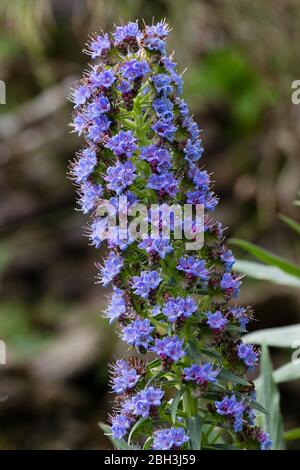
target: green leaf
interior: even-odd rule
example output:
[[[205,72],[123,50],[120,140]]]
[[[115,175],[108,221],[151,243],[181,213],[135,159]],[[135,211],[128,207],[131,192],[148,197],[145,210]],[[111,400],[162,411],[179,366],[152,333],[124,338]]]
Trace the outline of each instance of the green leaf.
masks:
[[[257,395],[257,400],[264,406],[268,408],[270,415],[263,417],[263,428],[269,433],[272,440],[272,450],[281,450],[285,449],[285,445],[283,435],[283,426],[280,408],[280,398],[278,389],[273,377],[272,366],[268,349],[268,347],[264,344],[262,348],[261,361],[261,376],[257,383],[256,389]]]
[[[295,428],[291,430],[285,432],[284,435],[285,440],[291,441],[295,440],[299,440],[300,438],[300,428]]]
[[[228,444],[211,444],[213,445],[208,445],[204,447],[203,446],[203,450],[207,449],[212,450],[242,450],[232,445]]]
[[[249,242],[243,240],[237,239],[230,239],[231,243],[236,245],[243,249],[256,258],[265,263],[272,266],[276,266],[287,273],[295,276],[300,278],[300,267],[290,262],[285,260],[285,259],[274,254]]]
[[[292,287],[300,288],[300,279],[299,277],[288,274],[281,269],[275,266],[269,266],[261,264],[256,262],[240,260],[236,260],[234,266],[234,270],[241,273],[245,274],[253,279],[262,280],[268,281],[274,284],[282,285]]]
[[[298,223],[294,220],[285,215],[281,214],[279,214],[279,218],[285,223],[299,235],[300,235],[300,224]]]
[[[196,450],[201,450],[201,443],[202,425],[202,421],[200,417],[196,416],[197,417],[192,417],[187,419],[187,428],[190,439],[190,443],[191,449]]]
[[[129,434],[128,439],[128,445],[130,445],[131,441],[131,439],[133,435],[148,419],[147,417],[143,417],[145,418],[140,418],[140,420],[136,422],[134,426],[132,428]]]
[[[182,386],[177,392],[174,397],[172,402],[171,409],[171,415],[173,423],[177,422],[176,421],[176,418],[177,410],[181,397],[184,392],[186,387],[184,386]]]
[[[265,329],[252,332],[243,336],[243,342],[253,344],[265,344],[268,346],[287,348],[293,348],[300,337],[300,324],[296,324],[296,325],[274,328]]]
[[[222,380],[225,380],[229,382],[246,386],[250,385],[249,384],[249,382],[243,378],[238,376],[230,371],[223,369],[223,371],[222,369],[218,375],[218,378]]]
[[[104,433],[109,439],[117,450],[133,450],[137,448],[132,446],[131,446],[124,441],[122,440],[112,438],[111,429],[111,427],[103,423],[98,423],[99,426]]]
[[[298,360],[294,362],[290,362],[281,367],[277,369],[273,372],[273,376],[276,383],[281,383],[295,380],[300,379],[300,364],[299,360]]]

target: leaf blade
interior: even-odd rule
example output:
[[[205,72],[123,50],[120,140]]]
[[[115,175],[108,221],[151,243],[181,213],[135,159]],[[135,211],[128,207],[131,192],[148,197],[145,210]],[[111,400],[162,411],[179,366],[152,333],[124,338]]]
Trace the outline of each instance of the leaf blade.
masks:
[[[290,262],[279,256],[274,254],[269,251],[258,246],[250,242],[244,240],[238,239],[232,239],[229,241],[233,244],[238,246],[247,252],[261,261],[267,264],[267,265],[276,266],[285,272],[300,278],[300,267]]]

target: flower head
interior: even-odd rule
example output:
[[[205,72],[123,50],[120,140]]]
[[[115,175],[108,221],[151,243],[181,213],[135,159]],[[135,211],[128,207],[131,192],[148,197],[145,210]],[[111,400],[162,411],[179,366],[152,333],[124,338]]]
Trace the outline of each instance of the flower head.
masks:
[[[124,262],[122,258],[114,252],[111,252],[109,256],[106,260],[100,271],[100,279],[103,286],[106,287],[109,283],[113,281],[120,272],[123,266]]]
[[[179,260],[179,264],[177,265],[177,269],[186,273],[187,278],[191,278],[193,277],[198,278],[202,281],[207,281],[209,277],[209,273],[205,266],[205,261],[200,259],[198,259],[192,256],[189,256],[185,257],[181,257]]]
[[[212,364],[206,363],[202,365],[193,364],[191,367],[184,369],[184,381],[190,381],[194,382],[197,386],[205,386],[209,383],[216,383],[216,378],[220,371],[213,369]]]
[[[143,271],[140,276],[134,276],[132,279],[132,286],[135,294],[143,298],[148,298],[149,294],[159,286],[161,279],[157,271]]]
[[[138,348],[142,348],[145,350],[149,349],[149,345],[153,340],[151,333],[153,332],[154,328],[148,319],[141,319],[139,318],[127,326],[123,328],[121,335],[122,340],[129,344],[128,345],[137,347]]]
[[[162,361],[168,359],[174,362],[179,360],[185,355],[185,351],[183,349],[183,340],[181,340],[176,336],[169,337],[164,337],[162,340],[158,339],[155,341],[155,345],[150,349],[155,352]]]
[[[132,445],[152,445],[155,450],[191,448],[189,422],[201,414],[201,419],[219,429],[232,428],[226,436],[236,447],[268,449],[272,445],[269,436],[254,424],[255,414],[250,405],[254,396],[252,387],[241,387],[233,377],[232,370],[241,377],[256,364],[259,353],[257,348],[242,342],[240,332],[245,329],[252,316],[252,309],[229,305],[230,301],[238,296],[241,278],[232,271],[234,255],[225,242],[222,225],[210,216],[219,202],[213,190],[210,175],[202,166],[203,148],[199,127],[191,115],[187,103],[182,99],[183,81],[173,57],[166,54],[166,38],[170,31],[165,21],[150,25],[141,25],[137,21],[116,26],[112,34],[101,32],[91,37],[85,51],[94,61],[70,94],[74,108],[72,130],[84,138],[85,143],[71,167],[71,175],[78,188],[80,210],[91,217],[88,227],[90,243],[98,249],[104,247],[108,254],[99,267],[99,279],[103,286],[113,285],[113,291],[104,314],[110,323],[116,322],[122,339],[135,354],[127,359],[118,359],[112,368],[111,387],[117,397],[115,407],[118,411],[111,419],[111,432],[113,439],[123,441],[131,431]],[[130,223],[137,202],[147,209],[137,219],[142,237],[138,239]],[[204,214],[200,221],[185,213],[187,203],[195,213],[202,206]],[[116,222],[112,228],[110,213],[104,215],[102,210],[108,204],[112,207]],[[191,241],[204,232],[204,246],[196,247]],[[208,406],[197,409],[199,395]],[[184,206],[184,221],[177,211],[178,205]],[[143,222],[152,224],[151,230],[143,231]],[[138,354],[157,355],[154,359],[146,355],[139,361]],[[186,406],[189,398],[193,399],[193,406]],[[170,416],[176,425],[169,428]],[[214,363],[207,362],[209,356],[214,358]],[[215,401],[215,392],[221,398]],[[179,229],[184,237],[177,236]]]
[[[174,448],[180,448],[183,444],[189,440],[189,438],[186,434],[185,430],[180,427],[178,428],[172,428],[159,430],[154,433],[153,450],[168,450]]]
[[[122,360],[117,360],[113,370],[112,389],[115,393],[120,394],[124,393],[129,390],[135,387],[141,376],[137,372],[134,368],[129,366],[129,365],[126,361],[121,359]]]
[[[222,313],[219,311],[213,312],[215,313],[209,312],[207,314],[207,323],[208,325],[211,329],[216,331],[220,331],[224,329],[228,322],[228,320],[227,319],[223,317]]]
[[[114,289],[113,293],[111,297],[110,303],[105,312],[105,316],[109,319],[110,324],[119,319],[125,316],[127,311],[127,306],[123,291],[121,289],[114,287]]]

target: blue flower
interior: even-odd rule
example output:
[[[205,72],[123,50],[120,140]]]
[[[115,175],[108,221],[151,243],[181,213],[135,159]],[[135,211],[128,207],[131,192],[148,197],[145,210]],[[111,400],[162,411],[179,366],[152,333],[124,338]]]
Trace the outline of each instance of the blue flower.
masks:
[[[155,35],[159,37],[160,38],[164,38],[169,35],[170,30],[168,26],[164,20],[159,22],[155,25],[150,26],[146,26],[145,30],[146,36],[153,36]]]
[[[213,369],[212,364],[206,363],[202,365],[198,365],[194,364],[190,367],[183,370],[184,374],[183,376],[185,381],[191,381],[200,386],[205,387],[209,383],[216,383],[216,378],[220,371]]]
[[[170,73],[171,73],[176,69],[177,63],[176,63],[169,57],[165,56],[161,58],[161,62],[164,66],[166,70]]]
[[[127,326],[123,328],[121,336],[122,340],[129,344],[130,346],[134,346],[138,348],[144,348],[146,351],[149,347],[149,343],[153,341],[151,334],[154,329],[151,325],[150,321],[147,319],[141,319],[139,318]]]
[[[141,36],[141,32],[139,31],[139,27],[137,22],[130,22],[126,25],[122,26],[117,26],[113,35],[115,42],[116,45],[120,45],[123,42],[127,42],[133,39],[135,40],[139,40]]]
[[[145,30],[145,34],[143,39],[143,43],[144,47],[145,47],[151,51],[155,51],[161,54],[165,53],[165,42],[163,39],[167,36],[169,32],[169,27],[163,22],[161,22],[156,25],[146,26]]]
[[[229,311],[233,316],[233,317],[239,321],[240,325],[243,329],[245,329],[250,320],[249,316],[247,313],[247,309],[243,307],[231,307]]]
[[[112,431],[112,435],[114,439],[122,439],[127,433],[128,429],[131,425],[131,421],[124,415],[123,414],[119,414],[112,418],[112,424],[111,429]]]
[[[122,74],[124,79],[130,82],[143,77],[150,72],[150,68],[147,62],[143,60],[139,60],[133,59],[122,64],[121,68]]]
[[[81,187],[79,193],[80,195],[79,200],[80,210],[84,213],[86,214],[90,212],[95,208],[96,202],[101,196],[103,192],[103,189],[101,185],[95,185],[92,183],[88,181],[86,181]]]
[[[88,138],[92,141],[96,143],[100,141],[103,136],[104,133],[109,129],[111,122],[105,114],[101,114],[101,115],[94,119],[93,121],[93,125],[89,127]]]
[[[164,74],[159,74],[152,76],[152,81],[158,94],[163,94],[166,96],[170,94],[173,90],[171,85],[171,79],[170,75]]]
[[[156,113],[158,117],[162,117],[169,120],[174,118],[174,113],[173,115],[172,110],[174,106],[172,102],[167,98],[167,97],[163,96],[161,98],[157,98],[153,103],[153,108]]]
[[[88,86],[84,85],[81,85],[73,91],[72,96],[72,100],[75,105],[75,109],[76,108],[84,104],[88,100],[91,95],[91,90]]]
[[[85,148],[80,157],[74,164],[72,169],[72,173],[75,178],[75,182],[79,184],[87,180],[91,173],[93,172],[97,162],[97,158],[96,153],[93,149],[89,148]]]
[[[112,390],[117,394],[122,394],[135,387],[135,386],[141,377],[134,368],[130,367],[128,363],[122,359],[121,360],[117,360],[115,366],[114,364],[113,373],[114,375],[112,379]]]
[[[228,249],[224,251],[221,256],[221,259],[225,265],[226,270],[227,272],[230,271],[235,262],[235,259],[231,250],[229,249]]]
[[[183,90],[183,81],[182,77],[175,72],[173,71],[171,74],[172,83],[174,83],[176,87],[176,91],[179,95],[182,94]]]
[[[167,194],[171,197],[175,197],[178,191],[178,182],[174,177],[172,173],[164,173],[160,174],[152,174],[152,175],[149,179],[147,186],[148,188],[153,189],[157,191],[162,195]]]
[[[197,190],[198,189],[207,190],[208,188],[210,183],[210,179],[208,174],[206,170],[202,171],[198,168],[192,163],[190,166],[189,174],[188,175],[191,180],[192,180]]]
[[[114,252],[110,252],[109,256],[108,257],[105,261],[103,266],[101,268],[100,274],[100,278],[101,282],[104,287],[108,286],[110,282],[112,282],[115,278],[120,272],[123,266],[124,262],[124,260],[118,255]]]
[[[171,162],[171,154],[167,149],[159,147],[153,144],[141,147],[140,154],[141,159],[146,160],[151,165],[152,171],[160,173],[165,173],[172,167]]]
[[[190,138],[187,142],[186,146],[184,148],[185,158],[187,161],[194,162],[198,161],[201,157],[204,150],[202,144],[200,140],[197,140],[193,142],[192,142]]]
[[[152,130],[158,134],[160,136],[166,139],[171,142],[173,141],[174,137],[174,135],[177,130],[176,126],[173,124],[172,120],[168,119],[161,118],[152,125]]]
[[[241,343],[238,347],[237,349],[238,357],[242,360],[243,360],[247,367],[248,367],[252,370],[256,364],[258,359],[255,351],[252,345],[249,345]]]
[[[192,297],[185,297],[187,298],[180,297],[172,298],[168,299],[163,309],[162,310],[163,314],[167,317],[168,321],[173,323],[177,320],[184,320],[192,315],[196,312],[197,308],[197,304]]]
[[[87,120],[85,115],[81,113],[80,113],[76,115],[73,121],[72,127],[74,128],[74,132],[78,132],[77,133],[80,137],[85,130],[86,130],[87,126]]]
[[[176,268],[181,271],[185,272],[187,277],[190,278],[198,278],[203,281],[207,281],[209,277],[209,273],[206,267],[205,266],[205,261],[194,257],[192,256],[188,256],[186,257],[182,257],[179,259],[179,263]]]
[[[186,115],[183,121],[183,127],[187,130],[190,135],[190,137],[192,140],[196,140],[199,136],[200,135],[200,131],[198,126],[196,122],[188,115]]]
[[[228,322],[228,320],[227,319],[223,317],[222,313],[219,311],[214,312],[216,313],[210,313],[212,312],[207,313],[207,323],[208,325],[211,329],[216,331],[220,331],[224,329]]]
[[[130,159],[132,156],[133,152],[137,150],[136,139],[131,131],[125,131],[121,130],[118,134],[110,138],[105,147],[112,150],[115,155],[118,156],[126,155]]]
[[[170,337],[165,337],[162,339],[156,339],[155,344],[151,349],[151,351],[155,352],[158,356],[163,361],[167,359],[173,362],[175,362],[182,358],[186,354],[183,348],[183,340],[180,340],[178,336],[172,336]]]
[[[140,416],[146,419],[149,415],[151,410],[161,405],[161,400],[165,392],[160,389],[157,389],[151,386],[146,388],[133,397],[124,404],[123,410],[130,414],[132,414],[136,416]]]
[[[135,294],[143,298],[148,298],[149,294],[159,286],[161,279],[157,271],[144,271],[138,276],[133,276],[132,281],[132,285]]]
[[[111,87],[114,83],[116,79],[114,72],[110,69],[106,69],[99,73],[95,70],[91,73],[89,78],[91,85],[94,89],[97,88],[102,88],[107,89]]]
[[[114,287],[114,289],[109,306],[107,308],[105,311],[105,315],[109,320],[110,324],[119,319],[125,316],[127,311],[127,305],[124,296],[123,292],[121,289]]]
[[[220,401],[215,401],[216,410],[219,415],[229,416],[229,417],[233,418],[234,422],[234,431],[239,433],[242,429],[243,421],[243,414],[245,410],[244,404],[236,399],[236,397],[233,393],[230,397],[226,396]]]
[[[111,46],[108,34],[107,33],[103,35],[98,35],[94,38],[92,38],[88,45],[89,49],[88,49],[87,53],[91,55],[92,59],[94,59],[98,57],[103,57],[109,51]]]
[[[229,273],[224,273],[222,277],[220,285],[222,290],[226,291],[227,294],[232,295],[233,298],[237,297],[240,288],[241,282],[232,275]]]
[[[153,239],[149,237],[140,242],[138,246],[138,247],[144,249],[148,253],[152,254],[157,254],[160,258],[164,259],[167,254],[173,251],[173,247],[170,244],[169,240],[164,238],[160,237]]]
[[[108,167],[107,171],[107,175],[105,176],[105,180],[108,184],[107,183],[107,187],[113,191],[118,195],[126,188],[132,184],[136,177],[135,168],[133,164],[129,161],[123,163],[119,162],[114,166]]]
[[[209,212],[215,211],[214,210],[218,203],[218,199],[213,192],[208,192],[205,197],[204,204],[204,208]]]
[[[272,446],[272,441],[268,433],[263,431],[260,431],[258,435],[258,440],[260,444],[260,449],[263,450],[269,450]]]
[[[174,428],[162,429],[154,432],[153,449],[156,450],[169,450],[173,448],[178,448],[182,446],[186,442],[190,439],[186,434],[185,429],[180,427],[178,428]]]
[[[111,107],[110,103],[107,97],[103,95],[100,95],[91,103],[88,105],[87,110],[87,115],[90,119],[94,119],[100,116],[101,114],[106,113],[110,111]]]
[[[89,237],[91,241],[91,244],[97,248],[100,248],[101,244],[107,237],[106,231],[107,229],[107,218],[105,217],[100,218],[99,216],[99,218],[95,218],[92,223],[90,229],[91,231]]]

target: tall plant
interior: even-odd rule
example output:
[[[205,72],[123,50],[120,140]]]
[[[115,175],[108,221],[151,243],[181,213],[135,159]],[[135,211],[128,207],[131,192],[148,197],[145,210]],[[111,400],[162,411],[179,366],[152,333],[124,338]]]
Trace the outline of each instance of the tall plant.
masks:
[[[268,449],[271,444],[269,437],[262,429],[254,425],[256,411],[267,412],[256,400],[254,386],[247,376],[248,371],[254,368],[259,354],[257,348],[242,343],[241,336],[252,316],[252,308],[241,308],[232,303],[237,298],[241,284],[239,276],[232,272],[234,258],[224,239],[221,223],[210,218],[218,200],[212,191],[209,174],[199,166],[203,150],[198,126],[190,115],[187,104],[181,97],[183,82],[176,70],[176,63],[166,53],[165,39],[170,31],[164,22],[140,28],[137,21],[116,27],[114,34],[100,34],[90,39],[86,53],[95,61],[75,88],[72,97],[75,109],[73,123],[74,130],[85,137],[86,143],[70,169],[79,189],[79,204],[82,211],[91,214],[90,241],[98,249],[105,239],[110,253],[99,268],[99,281],[104,287],[112,283],[113,291],[106,315],[111,323],[116,323],[121,338],[135,354],[118,360],[112,367],[112,388],[116,396],[115,411],[111,418],[111,425],[104,428],[118,448],[188,449]],[[170,228],[173,236],[168,239],[163,235],[162,208],[152,204],[177,205],[204,206],[205,244],[199,249],[187,250],[186,241],[174,238],[176,216],[171,217]],[[160,230],[156,237],[147,232],[140,241],[117,229],[107,237],[103,230],[108,218],[99,214],[105,200],[117,209],[119,218],[131,211],[137,202],[147,208],[147,218],[158,216]],[[193,238],[199,228],[193,219],[187,239]],[[126,196],[126,204],[120,204],[119,196]]]

